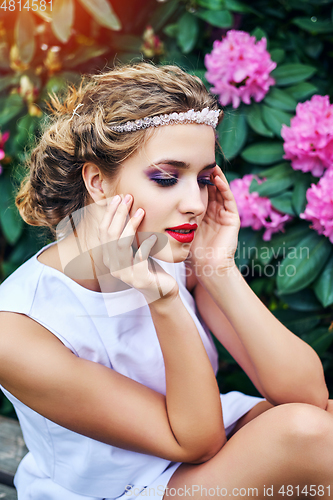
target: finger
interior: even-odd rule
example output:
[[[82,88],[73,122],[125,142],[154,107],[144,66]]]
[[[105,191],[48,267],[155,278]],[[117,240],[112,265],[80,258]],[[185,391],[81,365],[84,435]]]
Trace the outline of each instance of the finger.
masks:
[[[130,209],[133,202],[133,198],[131,195],[127,194],[123,199],[119,205],[118,203],[118,207],[113,217],[109,226],[108,231],[109,240],[118,240],[123,232]]]
[[[121,198],[118,194],[117,196],[113,197],[109,203],[108,204],[103,218],[102,221],[99,226],[99,236],[102,243],[106,243],[108,240],[108,234],[107,232],[109,228],[121,200]]]
[[[137,264],[144,261],[148,259],[150,252],[157,240],[156,234],[155,236],[154,234],[150,236],[150,237],[143,241],[136,253],[134,259],[134,264]]]
[[[217,189],[214,182],[214,177],[212,173],[211,177],[211,181],[212,181],[214,185],[213,186],[209,185],[208,186],[208,203],[210,203],[216,201],[216,193]]]
[[[224,194],[227,189],[228,189],[229,185],[227,180],[224,174],[221,169],[217,166],[216,166],[212,174],[213,176],[213,180],[214,184],[217,188],[216,195],[216,201],[221,204],[223,205],[224,201]]]
[[[144,209],[139,208],[134,215],[129,221],[126,225],[125,228],[120,237],[117,241],[117,259],[120,267],[124,268],[128,267],[132,265],[133,259],[133,253],[132,244],[136,234],[138,228],[144,216]]]
[[[224,207],[225,209],[234,213],[238,213],[237,205],[233,194],[225,176],[222,174],[223,175],[223,179],[219,176],[215,176],[215,184],[223,200]]]
[[[129,220],[124,229],[120,237],[119,242],[120,247],[122,247],[123,241],[123,240],[132,245],[136,232],[144,217],[145,213],[143,209],[139,208],[135,213],[133,217]]]

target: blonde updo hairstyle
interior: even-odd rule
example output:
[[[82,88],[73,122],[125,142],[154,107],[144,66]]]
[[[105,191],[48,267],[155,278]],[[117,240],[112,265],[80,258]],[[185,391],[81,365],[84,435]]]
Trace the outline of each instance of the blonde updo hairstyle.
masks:
[[[56,226],[64,219],[85,206],[89,196],[82,177],[82,166],[87,162],[92,162],[110,179],[116,178],[120,164],[144,144],[150,129],[119,133],[110,129],[111,125],[123,124],[129,121],[162,114],[185,112],[191,109],[198,111],[206,107],[218,109],[215,98],[208,92],[200,79],[187,73],[175,66],[165,66],[159,67],[146,63],[134,65],[125,65],[101,74],[85,77],[78,89],[71,87],[64,101],[52,94],[49,104],[51,125],[43,134],[28,163],[29,173],[22,182],[16,198],[16,205],[24,221],[31,225],[49,227],[54,235]]]

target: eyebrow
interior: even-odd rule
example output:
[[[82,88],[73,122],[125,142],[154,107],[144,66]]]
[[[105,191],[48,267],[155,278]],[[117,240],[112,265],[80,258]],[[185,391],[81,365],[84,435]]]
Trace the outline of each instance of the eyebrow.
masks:
[[[148,168],[152,168],[156,165],[165,164],[176,167],[177,168],[185,170],[190,168],[190,165],[186,162],[169,159],[163,159],[157,162],[156,162],[148,167]],[[213,163],[208,165],[203,168],[202,170],[208,170],[213,168],[216,166],[216,162]]]

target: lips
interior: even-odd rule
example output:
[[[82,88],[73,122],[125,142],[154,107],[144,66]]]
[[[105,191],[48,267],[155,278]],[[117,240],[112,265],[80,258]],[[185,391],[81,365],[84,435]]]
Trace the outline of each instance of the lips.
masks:
[[[197,224],[187,224],[189,223],[166,229],[166,232],[171,236],[178,241],[182,243],[189,243],[193,241],[195,232],[198,226]]]

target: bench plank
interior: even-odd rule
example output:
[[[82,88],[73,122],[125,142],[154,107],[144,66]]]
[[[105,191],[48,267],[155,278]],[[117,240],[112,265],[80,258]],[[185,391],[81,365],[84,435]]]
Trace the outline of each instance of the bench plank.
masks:
[[[17,500],[17,494],[16,489],[11,487],[0,484],[0,500]]]

